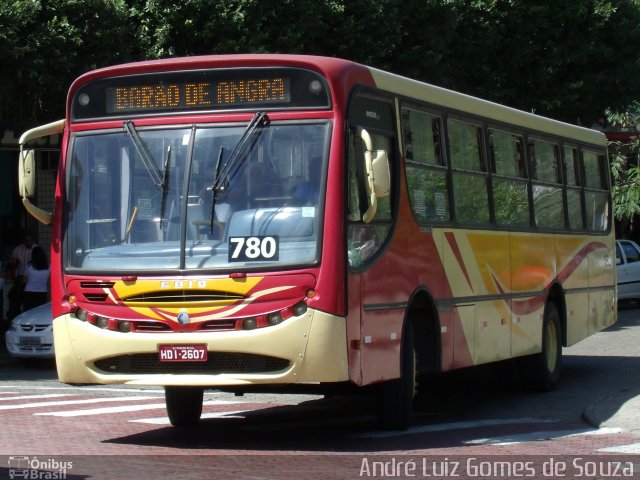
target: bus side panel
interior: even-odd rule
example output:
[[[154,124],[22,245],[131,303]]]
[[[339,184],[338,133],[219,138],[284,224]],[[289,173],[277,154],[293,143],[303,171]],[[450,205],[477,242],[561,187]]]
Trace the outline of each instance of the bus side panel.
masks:
[[[558,278],[562,284],[565,295],[567,332],[566,344],[570,345],[574,344],[588,336],[588,314],[589,260],[585,254],[584,247],[587,237],[579,236],[565,236],[557,235],[556,240],[556,255],[558,267]]]
[[[510,242],[512,273],[512,292],[514,296],[512,302],[512,356],[519,356],[539,352],[542,344],[542,323],[546,298],[546,289],[556,275],[555,241],[553,235],[537,235],[512,233]]]
[[[589,255],[590,288],[589,293],[589,335],[593,334],[614,323],[616,319],[615,284],[615,272],[614,268],[615,260],[615,248],[612,237],[595,239],[594,243],[598,244]]]
[[[477,233],[459,230],[460,231],[444,231],[441,254],[455,304],[454,311],[460,319],[461,330],[456,330],[456,351],[464,338],[470,355],[471,365],[510,358],[509,302],[499,298],[510,285],[508,234],[500,232],[494,233]],[[466,366],[459,355],[464,355],[464,351],[454,353],[456,367]]]

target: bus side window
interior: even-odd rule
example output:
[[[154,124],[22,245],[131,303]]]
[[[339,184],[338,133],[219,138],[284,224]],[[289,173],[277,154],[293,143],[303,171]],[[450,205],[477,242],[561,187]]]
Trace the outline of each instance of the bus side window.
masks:
[[[524,138],[520,135],[489,128],[489,148],[493,177],[493,199],[496,223],[501,226],[529,226],[530,219],[527,176],[526,171],[526,157],[524,151]]]
[[[566,186],[567,208],[568,214],[569,226],[572,231],[582,231],[584,227],[582,200],[581,178],[579,166],[579,157],[577,148],[572,146],[564,146],[564,167]]]
[[[586,226],[589,231],[600,232],[606,232],[609,228],[609,214],[610,210],[609,197],[609,193],[607,190],[608,180],[605,155],[598,152],[583,150],[582,155],[585,182],[584,185],[584,194],[586,210]]]
[[[442,121],[440,117],[412,108],[402,108],[402,130],[405,160],[405,170],[410,201],[416,220],[420,223],[450,221],[450,214],[448,178],[447,168],[442,151]]]
[[[490,218],[488,195],[488,176],[483,156],[482,129],[479,125],[457,120],[449,119],[447,123],[449,148],[452,171],[454,205],[455,217],[457,222],[469,224],[489,224]]]

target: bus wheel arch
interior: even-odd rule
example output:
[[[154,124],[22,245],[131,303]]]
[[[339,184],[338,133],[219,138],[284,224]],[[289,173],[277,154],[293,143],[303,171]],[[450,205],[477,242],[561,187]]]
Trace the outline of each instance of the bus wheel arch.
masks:
[[[441,357],[440,324],[438,316],[438,312],[433,297],[425,288],[415,291],[409,302],[406,314],[405,322],[411,322],[413,327],[414,338],[416,353],[416,366],[418,374],[428,374],[441,372]]]
[[[383,428],[394,430],[404,430],[410,426],[412,418],[413,402],[417,389],[418,375],[424,373],[432,373],[440,370],[439,324],[433,299],[426,291],[422,290],[416,292],[409,301],[404,320],[401,340],[400,367],[401,375],[398,379],[385,382],[382,386],[379,419]]]
[[[553,390],[559,381],[562,367],[562,347],[566,340],[566,323],[563,319],[563,297],[556,297],[550,294],[546,303],[543,316],[541,343],[541,352],[521,358],[519,364],[522,377],[528,387],[538,391],[547,392]]]

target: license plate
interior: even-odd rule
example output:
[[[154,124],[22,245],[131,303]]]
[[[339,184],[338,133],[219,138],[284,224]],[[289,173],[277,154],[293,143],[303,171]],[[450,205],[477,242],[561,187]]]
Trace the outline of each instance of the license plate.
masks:
[[[207,346],[203,344],[201,345],[159,345],[158,350],[160,362],[203,362],[207,361]]]
[[[41,345],[41,341],[40,337],[19,337],[19,345],[24,346],[39,346]]]

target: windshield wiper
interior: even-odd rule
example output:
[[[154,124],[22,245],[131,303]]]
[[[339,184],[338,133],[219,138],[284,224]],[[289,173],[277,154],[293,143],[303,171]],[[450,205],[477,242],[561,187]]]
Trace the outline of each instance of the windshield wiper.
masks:
[[[214,187],[219,177],[220,168],[222,160],[224,153],[224,147],[220,145],[220,148],[215,167],[214,171],[214,175],[211,189],[212,197],[210,217],[210,235],[213,235],[214,219],[215,214],[216,194]]]
[[[152,180],[157,187],[163,188],[163,183],[164,181],[157,166],[154,162],[146,146],[137,132],[132,122],[128,120],[124,122],[124,127],[132,141],[137,152],[141,158]]]
[[[241,164],[241,161],[245,158],[244,153],[250,145],[250,140],[252,140],[257,129],[263,128],[269,125],[269,120],[265,112],[257,112],[247,126],[229,158],[225,163],[220,172],[216,177],[212,188],[214,196],[214,204],[216,198],[223,198],[226,192],[226,179],[232,176]]]
[[[166,200],[167,194],[169,187],[170,169],[171,157],[171,144],[167,148],[167,154],[164,165],[162,181],[161,185],[162,189],[161,210],[160,215],[160,228],[164,229],[165,223],[164,216],[166,204]]]

